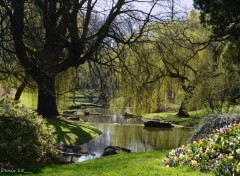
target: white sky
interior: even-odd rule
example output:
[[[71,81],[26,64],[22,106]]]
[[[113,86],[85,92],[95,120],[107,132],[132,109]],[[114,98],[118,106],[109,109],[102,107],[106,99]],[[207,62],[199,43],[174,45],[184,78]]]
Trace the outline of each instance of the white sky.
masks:
[[[188,8],[192,9],[193,7],[193,0],[176,0],[178,1],[183,5],[181,6],[186,6]]]
[[[174,5],[176,9],[186,11],[186,10],[189,11],[193,9],[193,0],[174,0],[175,5]],[[145,4],[147,3],[142,3],[140,0],[139,2],[135,4],[135,5],[141,9],[149,9],[145,11],[147,11],[150,9],[148,8],[149,6]],[[163,7],[162,5],[166,4],[167,1],[166,1],[162,0],[164,1],[159,1],[159,5]],[[170,4],[167,5],[170,5],[171,3],[171,1],[172,0],[168,0],[168,3],[170,3]],[[150,2],[152,1],[150,0],[149,0]],[[146,0],[145,2],[147,2]]]

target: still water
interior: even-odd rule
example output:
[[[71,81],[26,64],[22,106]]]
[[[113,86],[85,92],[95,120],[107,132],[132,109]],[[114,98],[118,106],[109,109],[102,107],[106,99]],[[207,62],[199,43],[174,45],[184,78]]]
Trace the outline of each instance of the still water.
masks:
[[[175,148],[179,147],[184,144],[186,144],[194,129],[178,128],[176,127],[171,129],[157,128],[148,128],[144,127],[142,119],[137,117],[126,117],[119,114],[117,116],[115,112],[112,112],[107,109],[99,109],[95,108],[90,110],[99,115],[94,115],[82,116],[81,118],[86,121],[90,124],[98,128],[102,133],[99,137],[81,146],[84,151],[90,153],[95,154],[95,157],[99,157],[103,152],[104,148],[110,145],[115,146],[123,147],[129,149],[133,152],[142,152],[156,150],[163,150]],[[34,93],[28,92],[23,94],[22,98],[27,106],[34,108],[36,108],[37,102],[37,95]],[[62,110],[65,109],[66,105],[69,101],[69,99],[58,99],[58,108]],[[91,154],[87,156],[83,156],[79,158],[73,159],[76,161],[82,161],[93,158]]]
[[[115,146],[123,147],[129,149],[133,152],[142,152],[156,150],[163,150],[175,148],[179,147],[187,142],[192,133],[193,129],[179,128],[166,129],[162,128],[147,128],[143,126],[143,121],[139,118],[133,117],[129,118],[119,115],[100,115],[96,116],[90,116],[82,117],[90,124],[98,128],[102,133],[99,137],[81,146],[84,151],[95,154],[98,158],[103,152],[104,148],[110,145]],[[82,157],[77,161],[82,161],[86,159],[86,157]]]

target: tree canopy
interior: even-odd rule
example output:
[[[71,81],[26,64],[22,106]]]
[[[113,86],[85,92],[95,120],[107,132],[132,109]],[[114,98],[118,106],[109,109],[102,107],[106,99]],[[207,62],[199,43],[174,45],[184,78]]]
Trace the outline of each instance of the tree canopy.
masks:
[[[232,37],[235,39],[239,39],[240,35],[240,0],[194,0],[194,7],[199,10],[201,11],[201,21],[206,24],[212,26],[213,32],[217,37],[222,37],[227,35]]]
[[[1,34],[1,48],[15,54],[20,63],[26,71],[38,85],[38,112],[43,115],[50,116],[54,116],[58,115],[56,100],[55,79],[58,74],[67,70],[72,67],[77,67],[87,61],[101,64],[110,65],[117,57],[116,53],[114,58],[110,57],[107,61],[99,57],[100,53],[107,55],[110,51],[114,53],[119,52],[124,45],[130,44],[139,41],[140,37],[147,31],[144,30],[148,23],[155,21],[156,19],[152,14],[153,9],[158,1],[153,2],[133,0],[128,1],[122,0],[114,1],[92,0],[67,0],[63,1],[51,0],[36,0],[32,1],[18,0],[0,0]],[[142,10],[136,5],[141,2],[145,4],[146,9]]]

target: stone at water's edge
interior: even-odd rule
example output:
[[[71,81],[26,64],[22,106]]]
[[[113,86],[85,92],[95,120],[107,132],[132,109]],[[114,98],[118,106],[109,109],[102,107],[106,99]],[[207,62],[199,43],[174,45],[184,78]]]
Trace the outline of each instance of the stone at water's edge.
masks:
[[[104,153],[103,151],[102,157],[106,156],[113,155],[124,152],[126,152],[130,153],[131,151],[132,150],[128,149],[116,146],[106,146],[108,147],[104,148]]]
[[[155,120],[150,120],[146,122],[144,122],[144,126],[147,127],[153,127],[166,128],[170,128],[174,127],[171,122],[167,122]]]
[[[81,147],[78,145],[65,145],[67,144],[59,145],[55,144],[55,147],[59,150],[61,155],[60,156],[60,161],[63,163],[69,163],[76,162],[75,160],[74,162],[74,157],[79,158],[83,156],[88,156],[95,157],[95,154],[86,152],[83,152]]]

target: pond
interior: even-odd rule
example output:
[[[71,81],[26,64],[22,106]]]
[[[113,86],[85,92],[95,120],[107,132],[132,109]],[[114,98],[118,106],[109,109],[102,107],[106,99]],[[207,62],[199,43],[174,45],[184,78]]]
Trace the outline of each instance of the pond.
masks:
[[[163,150],[175,148],[179,147],[184,144],[186,144],[194,129],[188,128],[177,128],[177,127],[169,129],[162,128],[158,128],[144,127],[142,119],[137,117],[127,117],[120,115],[95,115],[83,116],[82,118],[90,124],[98,128],[102,133],[99,137],[81,146],[84,152],[85,151],[93,154],[97,157],[101,156],[105,147],[112,145],[122,147],[129,149],[133,152],[143,152],[155,150]],[[78,159],[78,161],[83,161],[90,158],[85,156],[83,156]]]
[[[103,152],[104,148],[110,145],[115,146],[123,147],[129,149],[133,152],[142,152],[156,150],[163,150],[175,148],[179,147],[184,144],[186,144],[194,129],[179,128],[175,127],[170,129],[158,128],[148,128],[144,127],[142,119],[137,117],[131,117],[123,116],[114,112],[112,112],[107,109],[96,108],[90,110],[99,115],[84,115],[80,117],[93,126],[97,127],[102,133],[99,137],[81,146],[84,151],[95,155],[91,155],[83,156],[79,158],[73,158],[73,161],[82,161],[96,157],[100,157]],[[23,94],[22,98],[26,104],[30,107],[36,107],[36,103],[37,98],[36,94],[29,92]],[[62,99],[58,101],[59,109],[65,109],[64,107],[69,101],[69,99]]]

